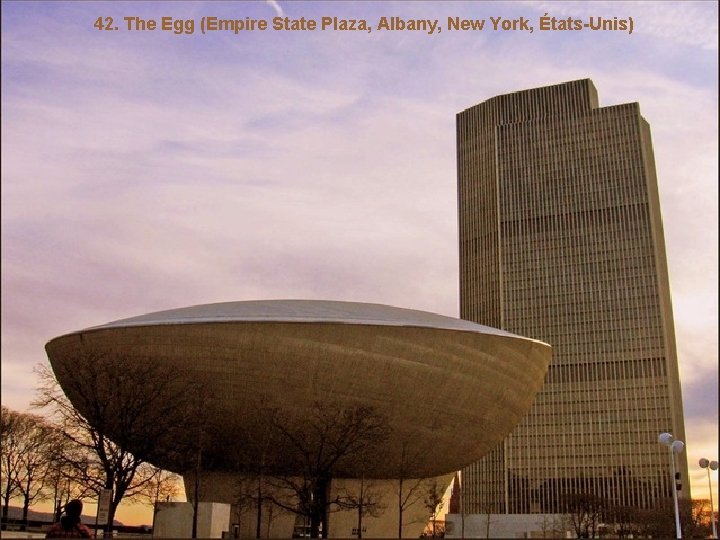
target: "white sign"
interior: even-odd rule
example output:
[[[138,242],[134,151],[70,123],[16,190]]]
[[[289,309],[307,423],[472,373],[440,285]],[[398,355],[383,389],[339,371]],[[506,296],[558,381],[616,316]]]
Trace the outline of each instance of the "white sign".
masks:
[[[99,525],[106,525],[108,522],[110,506],[112,498],[112,489],[102,489],[99,495],[98,504],[97,516],[96,523]]]

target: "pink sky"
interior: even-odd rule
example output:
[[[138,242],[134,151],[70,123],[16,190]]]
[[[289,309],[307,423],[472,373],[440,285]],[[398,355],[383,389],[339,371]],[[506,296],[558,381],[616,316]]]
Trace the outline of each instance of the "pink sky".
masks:
[[[684,398],[688,457],[694,496],[707,497],[707,478],[696,465],[699,457],[718,458],[717,274],[717,2],[274,3],[184,3],[2,2],[2,404],[25,411],[34,392],[33,365],[45,361],[44,342],[59,334],[151,311],[219,301],[282,298],[331,299],[382,303],[458,316],[458,294],[455,138],[455,113],[496,94],[588,77],[594,80],[602,106],[637,101],[652,130],[659,179]],[[98,17],[198,18],[205,16],[273,18],[280,8],[286,16],[365,18],[374,22],[381,16],[423,18],[521,16],[536,22],[545,12],[557,17],[634,17],[634,34],[618,32],[345,33],[337,32],[174,34],[100,31],[92,26]],[[148,522],[147,512],[131,519],[121,506],[120,520]]]

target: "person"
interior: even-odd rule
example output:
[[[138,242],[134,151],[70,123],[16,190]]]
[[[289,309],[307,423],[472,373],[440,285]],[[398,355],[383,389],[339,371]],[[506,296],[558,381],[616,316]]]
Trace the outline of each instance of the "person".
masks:
[[[92,538],[92,533],[88,527],[81,523],[81,517],[83,505],[80,500],[75,499],[70,501],[65,505],[64,514],[58,523],[53,524],[46,534],[45,538]]]

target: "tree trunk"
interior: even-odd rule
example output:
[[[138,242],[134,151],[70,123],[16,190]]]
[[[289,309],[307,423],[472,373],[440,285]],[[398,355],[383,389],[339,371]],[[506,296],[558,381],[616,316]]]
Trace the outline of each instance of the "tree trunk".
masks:
[[[330,480],[325,478],[319,478],[316,483],[313,490],[310,515],[311,538],[327,538],[328,531],[327,516],[327,508],[328,492],[330,485]]]
[[[23,504],[23,508],[21,530],[23,531],[27,530],[28,521],[27,523],[29,504],[29,493],[30,483],[29,479],[26,486],[26,490],[24,495]]]
[[[196,470],[195,479],[194,477],[193,512],[192,522],[191,537],[193,539],[197,538],[198,511],[199,507],[199,466]]]
[[[8,486],[7,486],[5,494],[3,496],[4,501],[2,513],[3,520],[7,521],[8,515],[9,505],[9,501],[11,493],[11,489],[8,481]]]
[[[54,522],[59,521],[61,513],[61,503],[59,485],[59,481],[56,481],[54,485],[53,492],[54,516]]]
[[[362,518],[363,514],[364,492],[364,475],[360,481],[360,489],[358,505],[358,539],[362,539]]]
[[[461,521],[461,539],[464,540],[465,538],[465,512],[463,494],[462,485],[461,483],[460,496]],[[461,481],[462,483],[462,479],[461,477]]]
[[[197,538],[198,510],[199,506],[200,475],[200,473],[202,466],[202,429],[198,433],[198,444],[197,455],[194,479],[193,513],[191,537],[193,539]]]
[[[331,477],[323,480],[324,487],[323,491],[322,510],[322,538],[328,538],[329,528],[329,501],[331,485]]]
[[[400,478],[399,483],[398,506],[398,514],[399,518],[398,523],[398,539],[402,540],[403,516],[403,506],[402,502],[403,484],[403,480],[404,479]]]
[[[2,513],[3,527],[5,527],[7,519],[8,513],[9,504],[9,500],[8,498],[4,498]]]
[[[257,487],[257,514],[256,535],[256,539],[261,539],[261,531],[262,509],[262,504],[263,502],[261,486],[262,476],[258,474]]]
[[[108,515],[107,522],[104,526],[103,531],[103,538],[112,538],[112,532],[116,510],[122,499],[124,492],[117,488],[115,484],[116,475],[110,471],[106,471],[106,477],[104,489],[110,490],[110,503],[108,509]],[[99,502],[100,494],[98,491],[98,504]],[[67,495],[68,499],[70,495],[69,489]],[[95,522],[97,525],[97,516]]]
[[[267,527],[266,538],[270,539],[271,526],[273,510],[273,508],[271,504],[268,509],[268,520]]]
[[[62,501],[59,497],[56,499],[55,516],[54,522],[59,522],[62,514]]]
[[[108,514],[108,518],[107,523],[105,526],[104,535],[102,535],[106,538],[112,538],[112,533],[114,521],[114,518],[119,501],[116,502],[114,498],[113,498],[110,503]]]
[[[310,517],[310,538],[320,538],[320,524],[322,519],[317,510],[315,505],[313,504]]]

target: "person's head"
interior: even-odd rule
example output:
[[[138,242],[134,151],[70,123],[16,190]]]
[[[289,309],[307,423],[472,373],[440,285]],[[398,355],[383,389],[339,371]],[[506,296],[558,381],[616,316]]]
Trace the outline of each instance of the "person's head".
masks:
[[[68,502],[65,507],[65,514],[71,517],[75,517],[79,518],[82,513],[83,505],[81,501],[77,499]]]

